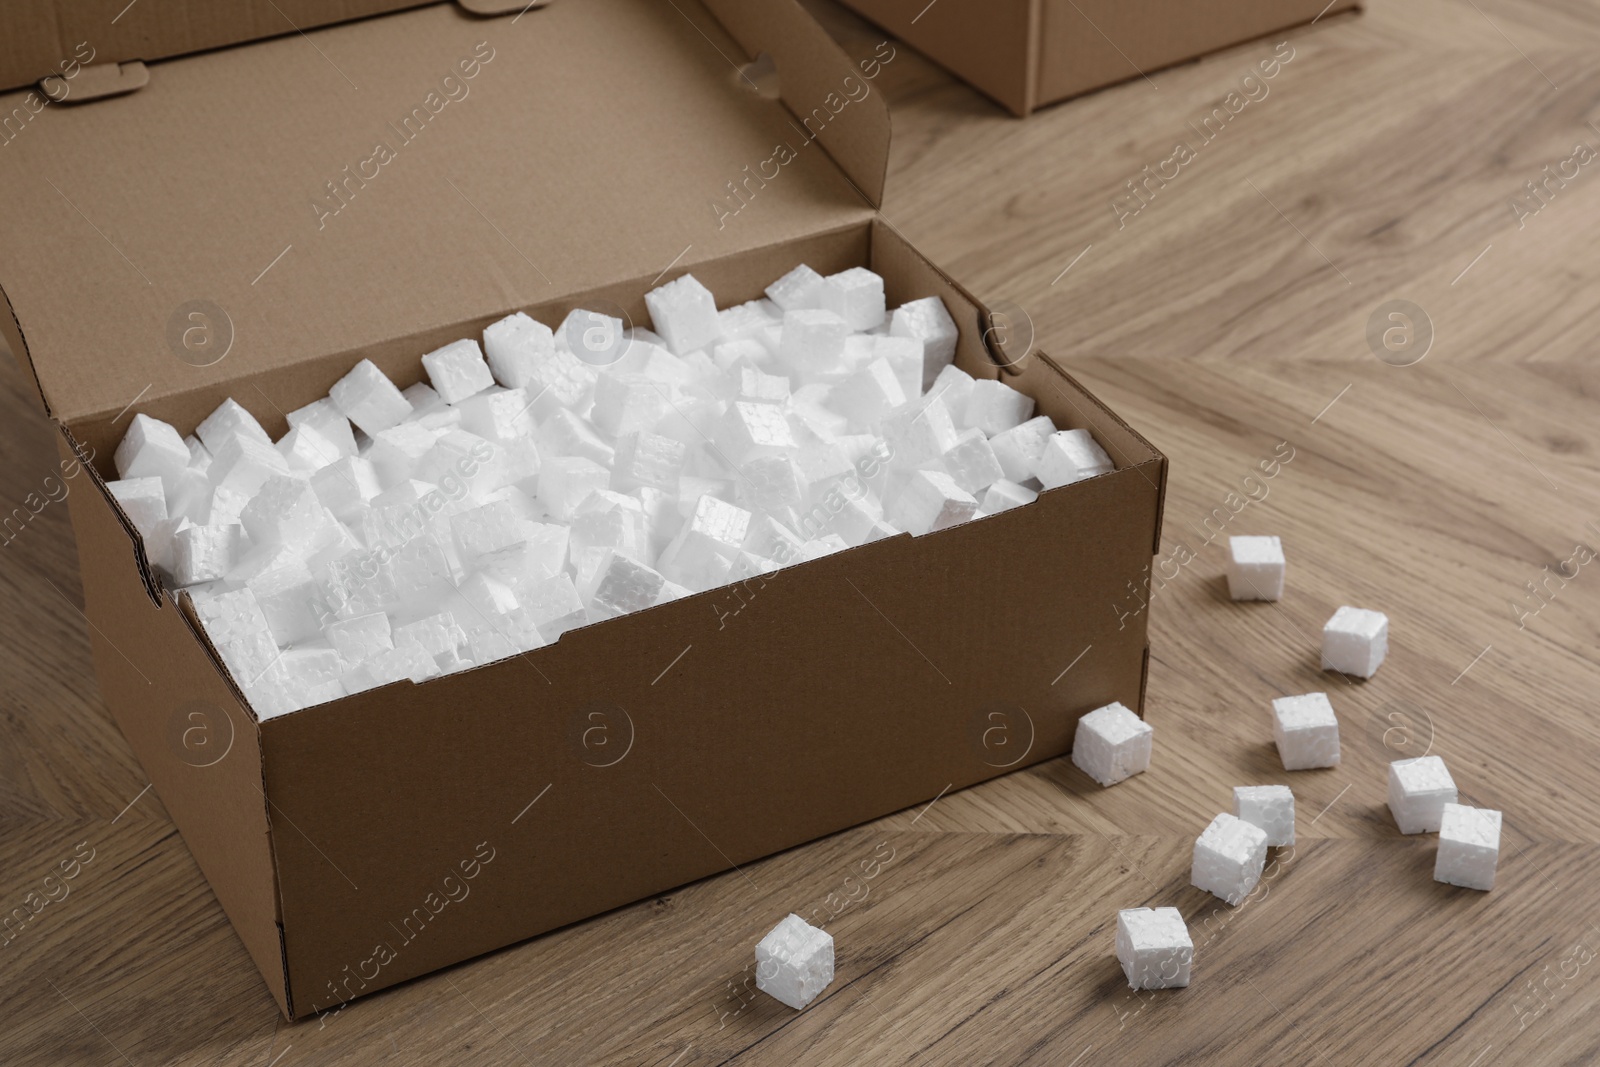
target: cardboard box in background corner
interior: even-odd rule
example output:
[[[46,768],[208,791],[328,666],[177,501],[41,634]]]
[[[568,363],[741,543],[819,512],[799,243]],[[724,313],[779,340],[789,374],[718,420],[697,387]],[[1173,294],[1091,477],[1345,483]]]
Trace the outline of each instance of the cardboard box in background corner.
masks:
[[[1019,117],[1041,107],[1244,42],[1361,6],[1361,0],[981,0],[840,0],[846,5],[917,49]]]
[[[1112,700],[1143,708],[1147,614],[1119,610],[1158,548],[1166,459],[1042,353],[1002,371],[983,341],[989,313],[876,215],[889,144],[883,99],[794,0],[558,0],[523,17],[477,18],[439,3],[299,35],[156,62],[137,92],[44,112],[0,152],[0,220],[20,239],[0,245],[0,327],[58,427],[63,454],[90,455],[97,490],[69,495],[97,673],[107,703],[287,1018],[305,1018],[376,990],[1068,751],[1078,716]],[[937,294],[960,326],[957,365],[1024,390],[1061,426],[1090,428],[1119,465],[1113,473],[1042,494],[1037,503],[924,537],[901,536],[568,633],[553,646],[419,685],[404,682],[258,723],[190,617],[153,576],[133,529],[103,487],[130,404],[187,432],[230,394],[273,431],[365,357],[403,386],[421,379],[420,354],[519,309],[550,323],[602,300],[643,324],[648,289],[690,270],[729,305],[803,261],[826,274],[861,264],[883,275],[890,304]],[[779,68],[781,102],[746,90],[735,61],[766,51]],[[222,356],[202,361],[181,342],[198,302]],[[439,103],[408,138],[397,129],[430,95]],[[214,745],[198,750],[185,742],[199,724]],[[374,140],[394,143],[375,172]]]

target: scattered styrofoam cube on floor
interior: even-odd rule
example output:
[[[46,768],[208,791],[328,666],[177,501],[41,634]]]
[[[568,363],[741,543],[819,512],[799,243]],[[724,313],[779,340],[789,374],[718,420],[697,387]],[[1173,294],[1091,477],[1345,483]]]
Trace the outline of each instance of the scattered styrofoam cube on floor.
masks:
[[[412,406],[388,377],[371,360],[363,359],[331,388],[329,398],[342,414],[365,433],[371,435],[396,425],[412,412]]]
[[[977,500],[943,471],[917,470],[910,474],[905,484],[885,509],[885,517],[898,528],[919,536],[947,528],[967,521],[973,517],[978,508]]]
[[[120,479],[151,477],[171,478],[189,466],[191,454],[181,435],[171,425],[142,414],[136,414],[115,452],[114,463]]]
[[[863,267],[853,267],[824,278],[819,294],[820,306],[843,319],[852,331],[866,331],[883,324],[886,314],[884,283],[880,276]]]
[[[1071,756],[1073,763],[1101,785],[1108,787],[1149,769],[1153,747],[1153,728],[1120,702],[1114,702],[1083,715],[1078,721]]]
[[[1464,888],[1486,891],[1493,889],[1498,859],[1503,813],[1493,809],[1485,809],[1447,802],[1442,809],[1434,877],[1436,881]]]
[[[195,434],[212,454],[219,452],[230,437],[243,436],[263,445],[272,445],[271,438],[252,414],[230,397],[224,401],[198,425]]]
[[[1369,679],[1377,672],[1387,653],[1388,618],[1381,612],[1342,605],[1323,627],[1322,668]]]
[[[1282,598],[1284,588],[1286,564],[1280,538],[1276,536],[1231,536],[1229,542],[1226,575],[1230,598],[1237,601],[1250,600],[1277,601]]]
[[[1293,846],[1295,838],[1295,801],[1290,787],[1283,785],[1265,785],[1261,786],[1239,786],[1234,788],[1234,814],[1244,821],[1260,828],[1267,834],[1267,844],[1271,847]]]
[[[890,323],[890,336],[913,338],[921,343],[923,351],[923,389],[930,389],[943,370],[953,362],[959,330],[939,296],[932,296],[908,302],[894,310]]]
[[[1153,908],[1140,907],[1120,911],[1117,918],[1116,955],[1131,988],[1137,990],[1187,987],[1190,982],[1195,948],[1179,909],[1171,907]]]
[[[1401,834],[1438,833],[1445,804],[1458,801],[1457,788],[1442,758],[1434,755],[1390,762],[1388,773],[1388,805]]]
[[[819,308],[823,276],[805,264],[801,264],[765,288],[766,296],[783,312]]]
[[[1326,695],[1320,692],[1273,699],[1273,735],[1285,770],[1315,769],[1337,766],[1340,760],[1339,731],[1336,715]]]
[[[1057,431],[1048,438],[1035,464],[1035,475],[1047,489],[1055,488],[1109,472],[1114,468],[1109,456],[1093,438],[1088,429]]]
[[[686,274],[647,293],[644,298],[655,330],[674,353],[681,355],[707,347],[720,337],[721,330],[714,298],[711,292],[691,274]]]
[[[157,524],[168,518],[166,491],[161,478],[156,475],[110,481],[105,484],[123,512],[141,535],[148,537]]]
[[[1038,463],[1046,445],[1057,429],[1052,419],[1047,416],[1037,416],[994,436],[990,443],[1007,479],[1020,483],[1037,476]]]
[[[517,312],[485,327],[483,334],[483,348],[487,363],[495,380],[509,389],[523,388],[533,381],[536,367],[553,356],[554,336],[550,328],[522,312]]]
[[[793,1009],[801,1010],[819,995],[833,980],[835,963],[833,937],[825,931],[810,925],[792,912],[773,928],[755,947],[757,988]]]
[[[1031,397],[997,380],[983,379],[974,382],[968,395],[966,405],[962,413],[963,427],[977,427],[992,437],[1025,423],[1033,414],[1035,403]]]
[[[1268,839],[1266,831],[1229,813],[1221,813],[1214,819],[1195,841],[1190,883],[1236,907],[1241,904],[1258,883],[1264,869]]]
[[[1003,478],[996,481],[989,486],[981,500],[981,510],[987,514],[993,514],[1031,503],[1038,498],[1038,493],[1015,482]]]

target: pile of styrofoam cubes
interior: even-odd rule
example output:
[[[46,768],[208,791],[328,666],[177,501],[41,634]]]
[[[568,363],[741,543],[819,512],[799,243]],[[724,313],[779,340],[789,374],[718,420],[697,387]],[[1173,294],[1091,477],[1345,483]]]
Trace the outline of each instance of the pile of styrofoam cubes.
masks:
[[[403,679],[414,682],[539,648],[570,630],[903,532],[919,536],[1033,501],[1039,491],[1107,472],[1114,464],[1086,430],[1059,430],[1029,397],[997,380],[976,380],[953,365],[958,330],[939,297],[915,300],[888,312],[882,278],[861,267],[824,277],[803,264],[766,288],[767,297],[718,311],[711,291],[687,274],[646,294],[653,331],[599,312],[576,309],[555,330],[519,312],[486,327],[481,341],[461,339],[420,357],[428,379],[401,390],[371,361],[361,361],[322,399],[288,413],[289,432],[275,443],[246,408],[228,399],[187,438],[159,420],[137,415],[114,457],[119,478],[109,488],[143,537],[147,558],[177,588],[187,591],[209,639],[260,717],[281,714]]]

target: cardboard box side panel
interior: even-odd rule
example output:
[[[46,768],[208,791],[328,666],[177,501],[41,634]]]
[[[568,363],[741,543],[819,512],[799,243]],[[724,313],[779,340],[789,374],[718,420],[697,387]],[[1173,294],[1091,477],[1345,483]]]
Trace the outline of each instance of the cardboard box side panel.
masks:
[[[503,316],[499,313],[441,326],[416,335],[392,338],[309,362],[226,381],[200,385],[182,393],[139,401],[137,411],[171,423],[182,433],[188,433],[229,395],[251,412],[274,436],[287,432],[286,413],[326,395],[330,387],[362,358],[371,359],[402,388],[426,378],[420,357],[437,346],[462,337],[480,338],[483,326]],[[803,262],[826,274],[863,262],[870,242],[870,223],[862,221],[800,239],[722,258],[678,265],[671,273],[660,276],[659,284],[690,271],[711,288],[723,306],[761,297],[763,285]],[[632,325],[648,327],[651,322],[642,296],[655,276],[633,279],[520,309],[555,328],[570,310],[602,301],[623,311]],[[74,422],[73,433],[93,449],[101,477],[116,477],[110,459],[127,428],[128,416],[115,412]]]
[[[87,618],[101,694],[283,1011],[289,1011],[279,937],[276,885],[262,786],[261,751],[255,725],[178,609],[170,600],[160,608],[151,601],[135,562],[134,547],[101,482],[97,478],[67,496],[80,557]],[[63,460],[75,457],[64,433],[60,445]]]
[[[71,75],[82,65],[140,60],[150,61],[303,30],[437,1],[433,0],[253,0],[223,4],[207,0],[146,0],[119,15],[122,2],[87,3],[64,0],[11,0],[7,4],[5,35],[0,35],[0,89],[10,89],[39,82],[44,77]]]
[[[1317,19],[1359,6],[1359,0],[1337,0],[1324,11],[1325,0],[1043,0],[1038,101],[1042,105],[1125,80]]]
[[[0,336],[21,368],[26,379],[33,387],[38,397],[41,408],[47,416],[51,414],[37,373],[29,356],[26,342],[20,323],[4,291],[0,289]]]
[[[298,37],[257,42],[159,63],[140,92],[79,106],[48,106],[0,156],[1,278],[52,410],[68,424],[118,412],[142,392],[144,402],[230,382],[604,287],[839,228],[872,218],[872,208],[782,104],[744,87],[727,57],[739,48],[697,0],[583,0],[553,3],[522,18],[478,18],[445,3],[310,32],[314,48]],[[847,132],[868,113],[852,103],[834,123]],[[84,168],[88,157],[118,159],[117,168]],[[172,180],[173,160],[182,160],[184,180]],[[0,116],[16,101],[0,97]]]
[[[1018,116],[1026,115],[1034,104],[1036,42],[1032,30],[1037,0],[986,0],[980,3],[965,2],[928,4],[926,0],[843,0],[849,6],[964,80]]]
[[[569,633],[554,646],[423,686],[401,684],[263,723],[268,793],[300,830],[277,841],[292,1000],[303,1014],[738,865],[760,884],[759,858],[1068,750],[1078,716],[1113,699],[1138,707],[1146,639],[1143,614],[1118,613],[1128,584],[1145,568],[1156,493],[1128,469],[1046,494],[1037,504],[922,538],[896,537],[753,581]]]
[[[706,0],[707,6],[751,58],[765,51],[776,61],[781,98],[809,136],[818,140],[874,207],[881,204],[890,144],[890,116],[883,95],[872,92],[872,83],[886,57],[892,61],[893,48],[854,64],[819,24],[793,0],[759,4],[743,0]]]

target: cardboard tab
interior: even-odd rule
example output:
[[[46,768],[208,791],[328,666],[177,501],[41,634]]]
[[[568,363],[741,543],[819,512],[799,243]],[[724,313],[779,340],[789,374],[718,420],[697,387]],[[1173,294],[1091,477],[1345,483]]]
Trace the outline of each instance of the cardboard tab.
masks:
[[[456,0],[457,4],[465,10],[480,16],[496,16],[510,14],[518,14],[545,6],[551,0]]]
[[[40,82],[40,90],[54,103],[79,103],[128,94],[142,88],[149,82],[149,71],[142,62],[132,61],[123,63],[105,63],[82,68],[70,82],[63,76],[49,76]]]

